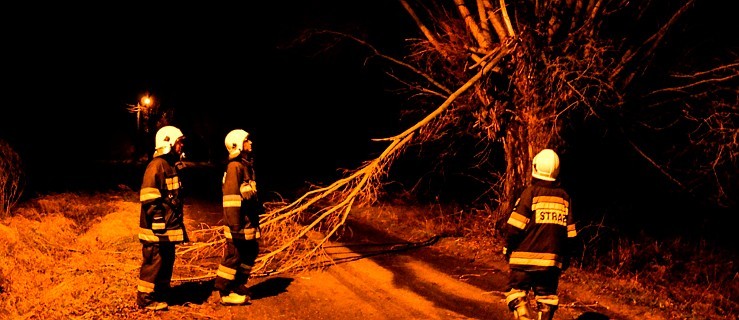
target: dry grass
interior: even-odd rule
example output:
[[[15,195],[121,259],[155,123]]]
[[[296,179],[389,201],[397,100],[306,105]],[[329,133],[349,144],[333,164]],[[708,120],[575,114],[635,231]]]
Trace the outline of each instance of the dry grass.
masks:
[[[135,308],[133,296],[140,259],[140,246],[136,234],[138,216],[134,213],[138,211],[139,204],[119,195],[82,196],[74,194],[60,194],[34,200],[0,225],[0,245],[5,251],[0,257],[0,295],[2,303],[0,318],[27,319],[73,319],[110,318],[131,319],[140,318],[140,312]]]
[[[4,251],[0,257],[0,319],[135,319],[152,318],[150,314],[135,305],[136,284],[141,260],[141,245],[137,237],[140,205],[137,193],[125,190],[101,194],[85,194],[69,193],[48,195],[24,203],[12,216],[4,219],[0,225],[0,246]],[[204,255],[210,250],[218,251],[218,246],[208,246],[208,250],[200,250],[197,262],[193,263],[193,254],[186,252],[178,254],[173,279],[181,281],[216,270]],[[218,229],[207,228],[203,230],[194,230],[191,238],[200,241],[208,240],[206,234],[213,233]],[[223,253],[217,252],[216,261]]]
[[[95,223],[99,223],[102,217],[117,210],[117,204],[121,201],[138,201],[138,195],[126,187],[122,187],[119,192],[101,193],[73,193],[49,194],[39,198],[32,199],[20,205],[13,214],[22,216],[28,219],[39,221],[47,216],[54,215],[60,215],[69,219],[74,223],[77,232],[83,233]]]
[[[704,241],[693,243],[677,238],[667,241],[659,241],[645,237],[637,241],[630,239],[618,239],[602,258],[585,266],[603,277],[619,280],[613,283],[623,283],[622,290],[615,290],[614,294],[627,301],[669,311],[670,316],[679,317],[715,319],[727,316],[736,316],[739,312],[739,272],[736,253],[711,245]]]

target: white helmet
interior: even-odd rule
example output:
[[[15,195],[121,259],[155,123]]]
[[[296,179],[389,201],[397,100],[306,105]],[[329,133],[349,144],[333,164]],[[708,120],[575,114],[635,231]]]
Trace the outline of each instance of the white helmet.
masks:
[[[248,139],[249,133],[241,129],[234,129],[227,134],[225,138],[225,145],[227,150],[229,154],[229,159],[233,159],[240,155],[243,149],[243,142]]]
[[[549,181],[555,181],[559,172],[559,157],[553,150],[549,149],[543,149],[533,158],[532,165],[532,176],[539,179]]]
[[[157,131],[155,138],[155,152],[154,156],[160,156],[169,153],[174,145],[176,141],[184,136],[180,129],[176,127],[172,126],[164,126]]]

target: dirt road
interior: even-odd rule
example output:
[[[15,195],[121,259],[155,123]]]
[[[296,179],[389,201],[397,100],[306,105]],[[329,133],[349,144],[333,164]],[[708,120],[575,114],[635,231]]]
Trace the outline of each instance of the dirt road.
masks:
[[[504,319],[508,314],[500,295],[493,292],[487,292],[436,269],[427,263],[413,258],[413,253],[390,253],[372,257],[361,257],[346,247],[336,246],[329,248],[337,256],[350,257],[344,262],[340,262],[322,271],[314,271],[293,275],[287,274],[253,279],[250,283],[253,294],[253,304],[249,306],[227,307],[218,305],[216,295],[207,296],[213,283],[185,284],[175,287],[181,300],[175,302],[167,313],[175,318],[208,318],[233,319]]]
[[[507,313],[500,298],[468,284],[456,280],[423,263],[408,257],[361,259],[336,265],[325,271],[308,273],[293,278],[287,277],[265,278],[253,287],[255,301],[252,306],[229,308],[234,319],[435,319],[490,319],[503,318]]]
[[[186,283],[175,285],[175,299],[167,312],[151,313],[152,317],[167,319],[193,318],[198,319],[433,319],[505,319],[510,315],[499,293],[485,290],[464,281],[464,275],[449,275],[454,270],[439,270],[439,266],[426,262],[431,257],[440,257],[431,248],[439,239],[434,238],[418,243],[401,242],[373,232],[370,227],[353,225],[354,237],[346,240],[351,242],[336,243],[326,246],[326,251],[336,264],[324,270],[310,271],[297,274],[282,274],[254,278],[249,282],[254,297],[252,305],[226,307],[219,304],[215,294],[211,294],[212,282]],[[219,209],[206,202],[193,201],[187,212],[189,220],[217,224],[220,214]],[[449,260],[447,267],[458,270],[457,262]]]

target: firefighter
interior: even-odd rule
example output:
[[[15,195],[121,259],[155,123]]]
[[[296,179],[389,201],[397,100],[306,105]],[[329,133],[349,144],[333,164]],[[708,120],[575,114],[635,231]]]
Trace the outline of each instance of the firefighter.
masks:
[[[219,292],[221,305],[241,305],[250,304],[250,293],[247,287],[247,283],[259,252],[259,241],[260,235],[259,216],[262,211],[262,206],[257,196],[257,187],[253,162],[252,143],[247,132],[241,129],[236,129],[229,132],[225,138],[225,144],[228,155],[228,160],[222,182],[224,225],[225,223],[224,235],[226,239],[225,251],[217,271],[214,287]]]
[[[516,319],[552,320],[559,303],[557,289],[561,272],[567,269],[577,231],[573,216],[570,196],[556,181],[559,171],[559,157],[552,149],[543,149],[532,160],[532,183],[525,188],[516,202],[507,222],[506,242],[503,253],[509,264],[509,274],[508,289],[505,295],[507,304]],[[529,298],[529,291],[533,291],[536,310],[532,309]]]
[[[175,244],[187,242],[188,238],[184,224],[181,182],[178,176],[178,168],[183,154],[184,136],[179,128],[172,126],[164,126],[157,131],[155,138],[155,151],[151,160],[146,167],[140,191],[140,203],[141,201],[139,239],[142,244],[143,261],[141,265],[137,290],[137,304],[143,308],[156,311],[169,308],[166,300],[170,285],[175,258]]]

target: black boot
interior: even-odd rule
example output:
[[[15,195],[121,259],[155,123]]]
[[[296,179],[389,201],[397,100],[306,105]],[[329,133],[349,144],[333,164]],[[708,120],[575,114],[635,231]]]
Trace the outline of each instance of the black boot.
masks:
[[[555,312],[558,307],[557,305],[551,305],[538,302],[537,305],[539,311],[538,314],[538,319],[541,320],[552,320]]]
[[[154,311],[167,310],[168,306],[167,302],[163,301],[158,301],[153,294],[141,292],[137,292],[137,305],[141,308]]]

